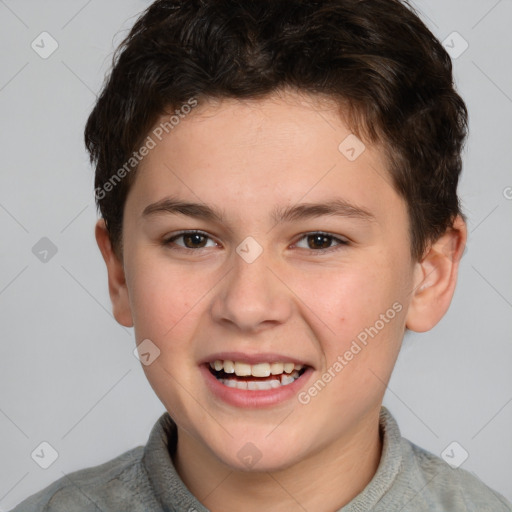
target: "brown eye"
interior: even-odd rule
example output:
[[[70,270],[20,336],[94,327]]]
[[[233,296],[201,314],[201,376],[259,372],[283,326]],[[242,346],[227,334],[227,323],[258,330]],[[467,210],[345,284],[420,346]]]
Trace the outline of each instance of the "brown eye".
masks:
[[[177,246],[178,249],[189,250],[199,249],[213,247],[217,245],[209,236],[201,232],[191,231],[186,232],[182,232],[171,237],[163,241],[163,245],[170,247]]]
[[[207,237],[203,235],[197,233],[188,234],[182,235],[185,247],[193,249],[196,248],[201,248],[206,245]]]
[[[348,241],[327,233],[319,232],[314,232],[302,236],[296,244],[299,248],[306,249],[311,249],[318,252],[338,249],[349,244]]]
[[[308,244],[309,248],[314,249],[324,249],[329,248],[332,242],[332,237],[327,236],[322,234],[315,234],[313,235],[308,235]]]

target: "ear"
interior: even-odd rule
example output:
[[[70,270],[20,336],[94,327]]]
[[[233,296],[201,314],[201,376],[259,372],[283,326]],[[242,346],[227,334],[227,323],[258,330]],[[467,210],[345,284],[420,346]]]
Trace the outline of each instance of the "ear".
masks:
[[[113,314],[118,323],[126,327],[133,327],[133,322],[130,305],[123,264],[119,259],[114,252],[106,226],[103,218],[97,221],[95,228],[95,235],[97,243],[107,267],[108,277],[109,292],[113,308]]]
[[[430,246],[421,261],[417,262],[414,270],[415,282],[411,300],[406,319],[406,327],[413,331],[424,332],[433,328],[441,319],[449,308],[454,292],[457,279],[459,265],[465,246],[467,238],[467,227],[461,216],[457,216],[451,227],[435,242]]]

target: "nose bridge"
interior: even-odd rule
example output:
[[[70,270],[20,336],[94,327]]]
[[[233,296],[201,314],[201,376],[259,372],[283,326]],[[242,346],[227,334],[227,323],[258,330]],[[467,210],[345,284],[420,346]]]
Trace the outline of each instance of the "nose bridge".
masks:
[[[290,300],[286,293],[286,289],[281,284],[268,267],[272,267],[271,255],[252,239],[249,237],[237,247],[232,259],[232,268],[217,295],[213,307],[213,315],[215,320],[236,325],[239,329],[251,331],[261,329],[263,324],[276,324],[284,322],[290,314],[291,307]]]

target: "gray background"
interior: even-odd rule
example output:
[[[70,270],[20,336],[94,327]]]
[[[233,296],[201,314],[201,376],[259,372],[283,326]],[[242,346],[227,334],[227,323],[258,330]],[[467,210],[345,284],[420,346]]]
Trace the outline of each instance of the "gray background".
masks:
[[[45,0],[0,0],[0,107],[1,111],[0,218],[0,310],[2,335],[0,365],[0,510],[5,510],[71,471],[102,463],[135,446],[145,443],[151,427],[164,409],[147,382],[134,351],[133,331],[119,326],[112,317],[104,265],[92,234],[96,216],[93,198],[93,175],[82,142],[83,127],[110,63],[111,52],[149,2],[132,0]],[[454,62],[457,85],[469,108],[471,133],[465,155],[465,168],[460,191],[469,222],[469,244],[461,266],[459,284],[449,313],[430,333],[408,335],[384,401],[397,418],[404,436],[438,455],[455,440],[470,454],[463,466],[512,501],[512,270],[512,174],[511,170],[512,118],[512,0],[423,0],[415,3],[427,24],[442,41],[456,30],[470,45]],[[60,46],[48,59],[41,58],[30,46],[43,30],[49,32]],[[51,444],[60,455],[45,471],[30,456],[43,440]],[[31,250],[45,236],[57,247],[57,254],[49,253],[44,263]],[[463,40],[450,38],[455,52],[463,49]],[[455,457],[464,453],[456,446]]]

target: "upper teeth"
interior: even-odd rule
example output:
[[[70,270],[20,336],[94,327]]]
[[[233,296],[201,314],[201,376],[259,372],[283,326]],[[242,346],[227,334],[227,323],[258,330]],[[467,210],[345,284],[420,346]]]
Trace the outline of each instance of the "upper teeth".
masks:
[[[274,363],[259,363],[251,365],[246,363],[230,361],[231,360],[216,360],[210,363],[210,367],[218,371],[222,370],[226,373],[231,374],[233,373],[238,376],[268,377],[270,375],[279,375],[285,373],[291,374],[294,370],[299,371],[303,368],[303,365],[291,363],[292,362],[282,363],[278,362]]]

